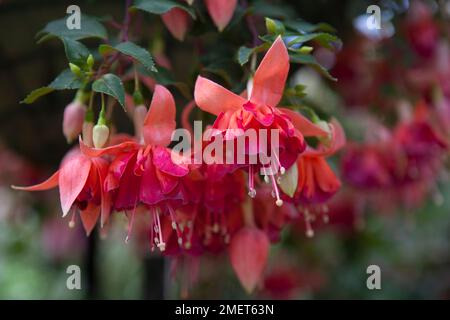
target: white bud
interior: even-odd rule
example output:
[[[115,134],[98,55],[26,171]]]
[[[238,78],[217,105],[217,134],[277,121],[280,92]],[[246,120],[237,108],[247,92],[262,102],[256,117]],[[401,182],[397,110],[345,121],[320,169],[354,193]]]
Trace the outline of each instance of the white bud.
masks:
[[[93,136],[92,134],[93,139],[93,143],[95,148],[102,148],[106,143],[109,137],[109,128],[105,125],[102,124],[98,125],[98,124],[94,126],[93,131]]]

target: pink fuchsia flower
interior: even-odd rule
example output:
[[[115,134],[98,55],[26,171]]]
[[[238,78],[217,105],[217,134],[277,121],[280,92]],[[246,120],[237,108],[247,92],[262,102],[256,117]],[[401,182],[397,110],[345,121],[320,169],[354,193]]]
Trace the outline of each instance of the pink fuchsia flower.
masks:
[[[161,220],[168,214],[174,228],[178,228],[174,207],[184,202],[185,194],[179,179],[189,173],[188,166],[172,163],[171,152],[167,147],[171,141],[171,135],[176,126],[175,119],[175,102],[170,92],[164,86],[156,85],[150,107],[143,121],[142,130],[142,144],[131,139],[104,149],[91,149],[81,143],[81,150],[87,155],[94,157],[109,155],[114,157],[111,163],[104,185],[105,191],[112,196],[112,206],[115,211],[133,210],[129,221],[129,232],[127,240],[131,232],[136,208],[140,203],[149,209],[153,226],[150,231],[152,241],[164,252],[166,245]]]
[[[209,14],[220,32],[227,26],[231,19],[237,5],[237,0],[205,0],[205,4]],[[175,7],[162,15],[162,20],[173,36],[178,40],[183,41],[188,28],[191,22],[191,19],[186,11],[176,7]],[[190,6],[194,2],[191,0],[185,0]]]
[[[79,210],[81,219],[84,227],[87,234],[90,234],[101,215],[102,224],[106,222],[111,212],[110,201],[109,195],[103,190],[102,186],[107,174],[109,162],[99,157],[92,158],[82,154],[78,149],[74,149],[66,155],[61,164],[60,169],[47,180],[39,184],[28,187],[21,187],[13,186],[14,189],[29,191],[38,191],[49,190],[59,185],[60,201],[64,218],[72,209],[73,213],[71,223],[68,224],[72,226],[75,220],[75,210]]]
[[[73,141],[82,131],[84,121],[86,112],[86,107],[80,100],[76,100],[67,105],[64,111],[63,122],[63,133],[69,143]]]
[[[297,202],[303,204],[311,204],[324,203],[336,193],[340,187],[341,183],[327,163],[326,158],[332,155],[342,148],[346,142],[345,133],[338,121],[333,119],[328,125],[330,130],[330,138],[323,138],[318,148],[307,147],[306,151],[300,155],[297,161],[298,177],[298,182],[297,189],[294,196]]]
[[[244,135],[247,130],[251,129],[256,131],[258,143],[261,141],[260,136],[261,129],[265,129],[269,132],[276,129],[279,133],[279,141],[278,152],[274,152],[270,142],[265,150],[261,149],[260,143],[252,144],[245,142],[245,154],[256,156],[280,153],[276,158],[281,174],[294,163],[298,156],[306,147],[302,133],[294,127],[293,122],[302,122],[291,119],[291,115],[286,114],[284,109],[276,108],[282,97],[289,70],[289,56],[281,37],[278,37],[263,59],[255,74],[253,81],[253,86],[248,99],[244,98],[205,78],[199,76],[196,82],[194,95],[196,103],[202,110],[217,116],[213,128],[223,136],[225,140],[235,139]],[[249,172],[249,195],[255,197],[254,174],[263,164],[259,161],[256,165],[250,163],[246,164]],[[282,205],[274,175],[272,175],[272,186],[276,195],[278,205]],[[292,113],[297,118],[301,118],[299,114]]]

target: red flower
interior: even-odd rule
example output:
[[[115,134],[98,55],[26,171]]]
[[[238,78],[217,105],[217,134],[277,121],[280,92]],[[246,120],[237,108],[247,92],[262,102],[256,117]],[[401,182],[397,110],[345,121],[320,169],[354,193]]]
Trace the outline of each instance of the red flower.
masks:
[[[253,86],[248,99],[244,98],[205,78],[198,76],[195,88],[195,101],[201,109],[217,116],[212,128],[221,133],[225,140],[230,140],[245,136],[247,130],[252,129],[256,131],[258,143],[252,144],[245,141],[245,156],[275,155],[276,161],[281,174],[294,163],[298,156],[306,147],[301,130],[292,123],[303,124],[309,122],[300,115],[285,108],[276,108],[282,96],[289,69],[289,56],[281,37],[278,37],[263,59],[255,74],[253,81]],[[249,173],[249,195],[254,197],[256,192],[254,185],[254,173],[263,165],[259,158],[256,165],[245,158]],[[267,143],[267,148],[262,147],[261,129],[266,129],[270,133],[274,130],[279,131],[279,146],[272,146],[271,141],[268,136]],[[277,199],[277,205],[282,205],[274,175],[271,175],[273,189]]]
[[[175,102],[170,92],[162,86],[156,84],[150,108],[143,121],[142,132],[144,144],[131,140],[103,149],[90,149],[82,143],[81,148],[84,153],[90,156],[112,155],[114,158],[111,163],[104,185],[104,190],[112,195],[113,210],[133,210],[130,220],[129,233],[131,232],[136,206],[140,204],[147,206],[150,211],[152,221],[151,238],[163,252],[165,248],[161,219],[167,214],[172,222],[174,227],[178,228],[173,206],[183,203],[185,197],[179,179],[189,173],[188,167],[182,164],[176,164],[172,161],[171,152],[167,147],[171,140],[171,135],[176,126],[175,119]]]
[[[74,149],[66,155],[61,164],[60,169],[47,180],[39,184],[28,187],[22,187],[12,186],[16,189],[28,191],[38,191],[47,190],[59,186],[60,198],[61,206],[64,218],[68,214],[70,210],[76,207],[79,209],[82,222],[87,234],[92,231],[101,213],[101,218],[102,226],[107,220],[111,211],[110,198],[108,193],[104,192],[102,187],[108,171],[108,162],[102,158],[96,157],[90,157],[83,154],[78,149]],[[74,215],[71,221],[71,224],[74,220]]]

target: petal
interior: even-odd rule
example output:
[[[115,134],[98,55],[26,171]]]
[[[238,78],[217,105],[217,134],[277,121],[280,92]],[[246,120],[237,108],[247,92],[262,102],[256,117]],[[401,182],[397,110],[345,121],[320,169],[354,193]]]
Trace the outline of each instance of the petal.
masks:
[[[58,185],[59,177],[59,170],[58,170],[50,177],[45,181],[39,184],[27,187],[14,186],[10,186],[15,190],[32,191],[40,191],[52,189]]]
[[[111,198],[109,192],[105,191],[104,183],[108,175],[109,165],[107,161],[101,158],[96,158],[92,160],[95,167],[100,181],[101,201],[101,227],[105,224],[108,219],[111,212]]]
[[[59,182],[60,200],[63,213],[63,217],[66,216],[74,202],[84,187],[88,178],[91,167],[92,162],[86,156],[81,155],[76,157],[72,157],[71,159],[64,163],[60,170],[59,178]]]
[[[91,203],[90,203],[86,209],[80,212],[80,216],[82,221],[82,223],[87,235],[89,236],[96,224],[100,215],[100,210],[101,210],[100,206],[97,206]]]
[[[289,109],[280,107],[279,106],[278,110],[287,115],[290,119],[295,128],[301,132],[303,136],[315,136],[324,137],[328,136],[328,132],[324,130],[299,113]]]
[[[209,13],[220,32],[227,26],[230,21],[232,17],[237,4],[237,0],[205,0],[206,5]]]
[[[176,111],[175,102],[171,93],[164,87],[160,85],[156,85],[151,104],[144,122],[143,133],[146,144],[155,145],[166,146],[170,144],[172,134],[176,127],[175,117],[176,115]]]
[[[187,12],[179,8],[173,8],[161,16],[164,23],[170,32],[174,37],[180,41],[183,41],[187,30],[189,25],[190,20],[189,16]]]
[[[232,266],[242,284],[248,293],[252,292],[257,284],[260,280],[266,264],[269,250],[269,241],[267,235],[262,231],[254,227],[245,227],[233,235],[230,245],[230,258]]]
[[[196,81],[194,94],[196,103],[202,110],[212,114],[217,115],[222,112],[227,112],[225,111],[231,110],[235,111],[242,107],[246,100],[240,96],[235,94],[227,89],[216,83],[203,77],[199,76]]]
[[[289,70],[289,56],[285,45],[280,37],[278,37],[264,57],[255,74],[253,81],[253,87],[250,100],[258,105],[268,105],[274,107],[276,107],[281,99],[285,85]]]
[[[328,145],[321,144],[317,149],[309,148],[305,151],[304,155],[313,156],[321,156],[326,157],[332,155],[340,149],[346,144],[346,138],[345,133],[341,125],[336,119],[332,119],[329,125],[331,129],[331,140]]]
[[[188,166],[180,164],[176,164],[172,161],[170,149],[159,147],[155,147],[151,150],[153,150],[153,164],[161,171],[169,175],[180,177],[187,175],[189,172]]]
[[[131,140],[127,141],[105,148],[98,149],[87,146],[80,137],[79,139],[80,151],[85,155],[89,157],[99,157],[105,155],[112,155],[137,149],[139,146],[135,141]]]
[[[150,157],[148,157],[146,162],[145,169],[142,175],[139,197],[142,202],[148,205],[153,205],[161,201],[165,198],[161,190],[160,184],[155,172],[155,168],[152,163]]]
[[[323,157],[318,157],[314,166],[315,176],[318,185],[321,191],[331,195],[335,193],[340,188],[341,184],[339,180],[334,173],[331,168]]]

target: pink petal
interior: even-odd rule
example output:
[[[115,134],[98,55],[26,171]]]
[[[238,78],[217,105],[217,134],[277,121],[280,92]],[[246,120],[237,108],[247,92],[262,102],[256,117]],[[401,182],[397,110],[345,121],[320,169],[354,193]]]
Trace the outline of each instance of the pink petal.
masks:
[[[178,40],[183,41],[187,30],[189,25],[190,20],[189,16],[187,12],[179,8],[173,8],[161,16],[164,23],[172,35]]]
[[[135,141],[131,140],[126,141],[109,147],[100,149],[92,148],[86,145],[80,137],[79,139],[80,151],[85,155],[89,157],[99,157],[105,155],[115,155],[123,152],[127,152],[139,148],[139,145]]]
[[[58,185],[59,177],[59,170],[58,170],[50,177],[45,181],[39,184],[27,187],[13,186],[11,186],[13,189],[27,191],[40,191],[52,189]]]
[[[76,157],[72,157],[71,159],[64,163],[60,170],[59,178],[59,182],[60,200],[63,213],[63,217],[67,215],[72,205],[82,190],[85,185],[88,178],[91,167],[91,161],[86,157],[82,155]]]
[[[283,112],[282,113],[286,114],[290,119],[295,128],[301,132],[303,136],[312,136],[325,137],[329,134],[327,132],[318,126],[313,123],[308,119],[299,113],[289,109],[280,107],[277,109]]]
[[[100,215],[100,207],[90,203],[86,209],[80,212],[80,216],[82,221],[82,223],[87,235],[89,236],[96,224]]]
[[[220,32],[227,26],[230,21],[232,17],[237,4],[237,0],[205,0],[206,5],[209,13]]]
[[[343,147],[346,143],[346,138],[345,133],[341,125],[336,119],[332,119],[332,120],[329,124],[331,128],[331,141],[329,145],[320,145],[317,149],[309,148],[305,151],[304,155],[315,156],[321,156],[325,157],[330,156],[336,152]]]
[[[153,145],[166,146],[170,144],[171,140],[171,136],[176,127],[175,117],[176,115],[176,111],[175,102],[171,93],[164,87],[160,85],[156,85],[151,104],[144,122],[143,133],[146,144]]]
[[[262,231],[254,227],[245,227],[232,236],[230,247],[230,258],[232,266],[242,284],[248,293],[252,292],[257,284],[260,280],[266,264],[269,250],[269,241],[267,235]]]
[[[180,164],[176,164],[172,161],[171,156],[170,150],[165,148],[159,147],[155,147],[151,150],[153,150],[153,164],[161,171],[167,174],[174,176],[181,177],[187,175],[189,172],[188,166]]]
[[[150,157],[148,157],[144,172],[143,172],[141,181],[139,197],[142,202],[148,205],[153,205],[165,199],[162,193],[159,181],[156,175],[155,169],[151,161]]]
[[[238,95],[237,95],[226,89],[220,85],[200,76],[199,76],[196,81],[194,94],[196,103],[202,110],[210,113],[216,115],[229,110],[235,111],[242,107],[246,102],[246,100]]]
[[[111,198],[109,192],[106,191],[103,182],[107,179],[109,169],[109,165],[107,161],[101,158],[96,158],[92,160],[95,167],[97,171],[97,174],[100,180],[101,198],[101,227],[105,224],[108,219],[111,212]]]
[[[285,85],[289,70],[289,56],[285,45],[280,37],[278,37],[264,57],[255,74],[253,82],[253,87],[251,97],[251,101],[258,105],[268,105],[274,107],[276,107],[281,99]]]

